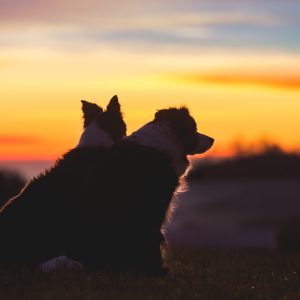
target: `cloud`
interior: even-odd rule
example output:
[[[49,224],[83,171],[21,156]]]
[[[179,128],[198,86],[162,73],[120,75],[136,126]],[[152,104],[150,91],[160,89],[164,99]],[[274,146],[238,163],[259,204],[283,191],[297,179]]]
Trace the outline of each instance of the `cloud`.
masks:
[[[228,0],[208,1],[195,1],[165,0],[161,1],[155,0],[128,0],[124,1],[114,0],[107,1],[101,0],[45,0],[41,1],[35,0],[0,0],[0,22],[20,24],[27,23],[46,23],[51,22],[72,24],[81,23],[82,25],[97,22],[101,24],[111,22],[111,25],[126,24],[134,24],[136,20],[140,24],[150,24],[152,27],[155,20],[157,26],[163,26],[167,24],[196,25],[227,24],[234,24],[247,23],[265,25],[273,25],[287,19],[287,13],[290,18],[295,8],[299,10],[299,5],[290,2],[283,6],[281,4],[281,10],[274,9],[276,1],[251,1],[250,6],[248,1],[232,1]]]
[[[168,76],[177,82],[177,80],[194,84],[199,85],[207,83],[227,85],[257,85],[274,87],[279,88],[300,89],[300,75],[289,76],[284,74],[275,76],[271,74],[247,74],[243,73],[237,74],[225,74],[219,73],[211,74],[183,73],[184,74],[172,75]]]
[[[37,137],[22,135],[0,135],[0,144],[5,145],[18,145],[39,144],[40,142],[40,141]]]
[[[137,8],[141,8],[143,5],[151,4],[151,1],[142,1],[130,0],[124,1],[112,0],[108,1],[100,0],[45,0],[41,1],[35,0],[0,0],[0,18],[1,22],[31,23],[42,22],[40,23],[55,22],[63,23],[68,22],[75,23],[78,21],[86,21],[90,19],[101,18],[105,18],[113,16],[120,16],[129,11],[135,12]]]
[[[281,51],[298,51],[300,47],[300,40],[295,38],[298,32],[298,20],[295,16],[300,10],[300,4],[289,1],[277,8],[273,1],[245,1],[216,0],[212,1],[146,0],[108,1],[84,0],[0,0],[0,47],[34,47],[72,51],[80,49],[92,49],[98,46],[108,45],[114,47],[125,46],[134,51],[139,51],[143,48],[148,48],[151,52],[153,48],[173,47],[173,52],[177,52],[185,48],[192,47],[196,49],[211,48],[227,49],[246,48],[250,49],[259,48],[277,49]]]

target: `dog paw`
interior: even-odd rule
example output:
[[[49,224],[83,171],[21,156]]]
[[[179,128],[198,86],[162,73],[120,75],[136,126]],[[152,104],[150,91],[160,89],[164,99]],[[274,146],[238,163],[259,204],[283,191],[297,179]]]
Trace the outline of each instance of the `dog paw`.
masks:
[[[85,268],[83,266],[81,263],[70,259],[66,256],[59,256],[45,262],[38,267],[38,270],[42,272],[46,272],[60,271],[64,270],[65,271],[79,271]]]

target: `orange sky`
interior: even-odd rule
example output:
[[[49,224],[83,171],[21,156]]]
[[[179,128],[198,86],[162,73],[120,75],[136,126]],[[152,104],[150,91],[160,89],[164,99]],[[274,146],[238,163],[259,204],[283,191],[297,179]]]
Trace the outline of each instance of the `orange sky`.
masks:
[[[300,97],[299,76],[297,72],[300,68],[300,61],[297,56],[292,57],[249,55],[247,60],[243,63],[243,53],[240,58],[229,55],[212,55],[204,53],[194,61],[191,55],[185,60],[179,56],[152,54],[152,56],[123,54],[124,62],[115,52],[107,50],[106,54],[90,53],[88,62],[79,54],[71,56],[54,53],[35,53],[33,49],[24,57],[24,53],[15,53],[15,58],[11,55],[11,60],[17,63],[1,68],[0,73],[3,79],[2,94],[2,108],[0,114],[0,159],[41,159],[54,158],[76,145],[82,128],[80,99],[95,101],[103,107],[114,93],[118,94],[123,110],[129,133],[153,118],[156,109],[184,104],[188,106],[198,122],[199,130],[216,138],[215,153],[228,153],[230,144],[237,138],[252,142],[265,136],[288,149],[300,148],[300,139],[295,133],[299,127]],[[265,65],[264,74],[253,72],[253,63]],[[236,67],[244,71],[232,71]],[[183,60],[187,67],[182,68]],[[130,67],[137,60],[137,65]],[[98,72],[105,67],[105,71]]]
[[[275,10],[269,10],[266,1],[263,7],[240,4],[235,11],[226,11],[218,1],[202,7],[182,6],[179,1],[170,12],[157,2],[144,1],[144,6],[139,6],[133,1],[129,2],[136,8],[121,15],[113,10],[110,5],[103,6],[100,15],[93,14],[98,2],[89,0],[91,6],[84,9],[79,0],[73,11],[67,10],[71,3],[67,1],[57,2],[52,7],[50,3],[37,7],[29,0],[27,10],[14,10],[7,1],[6,13],[0,22],[0,67],[1,89],[0,132],[0,160],[15,159],[53,159],[77,144],[82,128],[80,99],[85,99],[105,106],[112,95],[117,94],[122,106],[129,133],[152,119],[156,110],[165,107],[186,104],[197,121],[199,130],[214,137],[216,141],[212,154],[223,155],[230,153],[230,145],[238,139],[250,144],[263,138],[274,141],[288,150],[300,149],[300,136],[296,133],[300,126],[300,61],[299,46],[291,33],[298,27]],[[269,33],[272,29],[278,33],[278,40],[274,40]]]

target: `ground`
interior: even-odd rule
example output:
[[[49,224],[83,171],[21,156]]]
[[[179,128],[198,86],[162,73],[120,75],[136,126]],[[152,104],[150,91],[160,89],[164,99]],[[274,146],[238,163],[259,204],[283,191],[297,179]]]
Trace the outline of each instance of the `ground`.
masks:
[[[82,300],[105,299],[109,300],[126,299],[130,300],[141,299],[145,300],[174,299],[202,299],[206,300],[215,299],[237,299],[241,300],[252,299],[281,299],[287,300],[300,299],[300,253],[285,253],[242,251],[204,250],[175,249],[170,252],[166,262],[171,268],[170,274],[162,278],[137,274],[127,273],[99,272],[66,272],[61,271],[48,274],[42,274],[36,271],[25,270],[11,271],[0,271],[0,300],[31,299],[59,299]]]

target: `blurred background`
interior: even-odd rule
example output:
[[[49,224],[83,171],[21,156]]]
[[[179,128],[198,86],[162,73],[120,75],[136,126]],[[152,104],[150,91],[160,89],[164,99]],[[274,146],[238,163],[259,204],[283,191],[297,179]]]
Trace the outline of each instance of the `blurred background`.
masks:
[[[0,131],[0,203],[19,191],[26,181],[50,166],[56,158],[76,145],[82,130],[81,98],[105,106],[112,95],[117,94],[121,102],[129,134],[152,119],[157,109],[186,104],[197,121],[199,130],[215,138],[215,145],[206,156],[191,157],[192,168],[187,176],[186,184],[176,196],[173,206],[177,207],[171,220],[166,226],[166,237],[171,244],[207,247],[235,247],[279,249],[298,249],[300,245],[300,161],[300,136],[297,132],[300,128],[300,3],[295,0],[241,0],[237,1],[221,0],[152,1],[144,0],[109,1],[81,0],[0,0],[0,65],[1,87]]]

